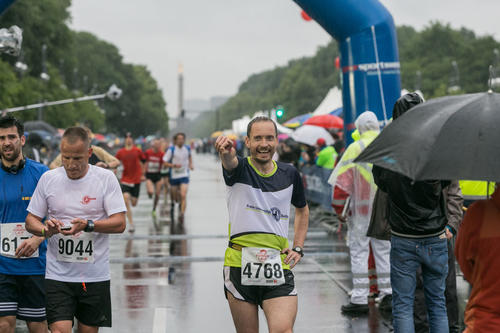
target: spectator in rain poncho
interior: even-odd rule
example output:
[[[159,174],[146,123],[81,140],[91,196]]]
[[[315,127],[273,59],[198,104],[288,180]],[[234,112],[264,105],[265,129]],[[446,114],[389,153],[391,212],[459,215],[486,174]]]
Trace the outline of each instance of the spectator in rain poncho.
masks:
[[[332,173],[329,182],[334,188],[334,192],[332,205],[340,219],[348,221],[348,245],[350,250],[351,266],[353,277],[353,289],[350,303],[342,307],[343,312],[352,314],[368,312],[369,279],[368,266],[369,248],[371,243],[377,269],[378,285],[380,293],[382,308],[389,308],[392,300],[392,291],[390,283],[390,263],[389,259],[390,247],[390,242],[367,237],[366,235],[370,219],[373,199],[376,191],[376,186],[373,179],[371,164],[363,163],[353,163],[354,159],[374,140],[379,133],[379,123],[374,113],[367,110],[356,119],[355,125],[360,134],[359,140],[348,146],[338,164]]]

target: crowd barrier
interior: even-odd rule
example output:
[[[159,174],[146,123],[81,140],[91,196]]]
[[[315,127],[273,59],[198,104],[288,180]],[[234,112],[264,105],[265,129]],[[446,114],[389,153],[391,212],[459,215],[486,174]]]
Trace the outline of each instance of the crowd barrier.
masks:
[[[306,196],[307,200],[320,205],[327,211],[331,211],[333,210],[331,206],[333,192],[332,186],[328,182],[328,180],[332,171],[331,169],[327,169],[313,165],[307,165],[302,167],[301,172],[303,178]]]

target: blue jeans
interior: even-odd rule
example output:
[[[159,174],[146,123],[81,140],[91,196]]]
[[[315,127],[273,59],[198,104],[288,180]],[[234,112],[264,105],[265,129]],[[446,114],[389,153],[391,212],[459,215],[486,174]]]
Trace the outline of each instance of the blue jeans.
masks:
[[[446,307],[445,290],[445,285],[448,269],[448,255],[447,240],[437,237],[414,239],[398,237],[393,235],[391,241],[391,253],[390,257],[391,267],[391,283],[393,291],[393,324],[395,333],[414,333],[413,309],[417,269],[421,266],[429,323],[430,333],[448,333],[449,331]]]

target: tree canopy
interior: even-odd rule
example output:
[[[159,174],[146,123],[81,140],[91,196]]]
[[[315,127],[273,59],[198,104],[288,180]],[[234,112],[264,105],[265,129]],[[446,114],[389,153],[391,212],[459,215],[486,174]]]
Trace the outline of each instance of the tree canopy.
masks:
[[[123,90],[123,96],[117,101],[101,100],[97,102],[83,102],[51,107],[44,110],[44,120],[57,127],[65,127],[80,123],[88,125],[95,131],[105,131],[120,134],[131,132],[135,135],[160,134],[168,134],[168,117],[166,111],[166,103],[156,81],[145,66],[125,63],[117,47],[88,32],[77,32],[70,29],[68,25],[71,18],[69,11],[71,0],[17,0],[0,18],[0,26],[7,27],[16,24],[23,29],[22,54],[18,59],[7,55],[0,56],[0,109],[48,101],[77,97],[85,95],[105,93],[113,83]],[[47,45],[46,58],[46,67],[51,80],[45,81],[39,79],[42,72],[42,44]],[[20,112],[15,115],[24,120],[36,119],[38,113],[34,110]],[[23,74],[16,72],[14,65],[19,59],[28,65],[28,71]]]

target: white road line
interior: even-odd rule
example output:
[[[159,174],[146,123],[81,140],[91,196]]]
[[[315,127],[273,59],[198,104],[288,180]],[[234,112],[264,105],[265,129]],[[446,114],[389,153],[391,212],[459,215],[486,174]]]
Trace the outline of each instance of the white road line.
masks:
[[[153,323],[153,328],[152,333],[165,333],[167,330],[167,308],[155,308]]]

